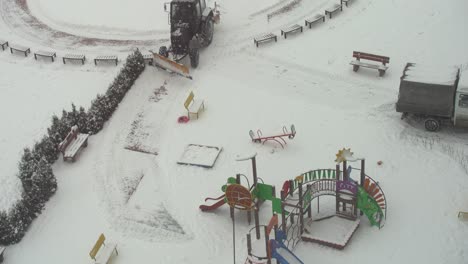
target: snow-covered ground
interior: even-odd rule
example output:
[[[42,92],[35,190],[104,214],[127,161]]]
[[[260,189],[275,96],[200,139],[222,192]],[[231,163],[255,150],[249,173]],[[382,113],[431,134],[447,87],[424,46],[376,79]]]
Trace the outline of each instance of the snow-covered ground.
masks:
[[[359,228],[343,252],[301,241],[293,252],[306,263],[464,263],[468,257],[468,223],[456,219],[457,211],[468,211],[468,130],[446,127],[438,133],[428,133],[415,121],[402,121],[393,108],[398,95],[399,78],[406,62],[417,62],[443,67],[447,65],[468,65],[468,35],[463,33],[468,21],[466,14],[468,3],[463,0],[436,1],[432,0],[394,1],[357,0],[331,19],[311,29],[255,48],[252,37],[260,33],[273,32],[279,35],[279,29],[290,24],[303,23],[304,18],[320,12],[337,1],[301,1],[297,7],[267,21],[266,16],[286,4],[263,0],[259,2],[221,0],[221,24],[216,25],[213,44],[201,52],[199,68],[192,70],[193,82],[148,66],[103,130],[89,139],[89,145],[74,163],[55,162],[54,169],[59,188],[21,242],[6,249],[6,263],[93,263],[88,254],[101,231],[111,241],[118,242],[119,255],[111,263],[232,263],[233,245],[233,228],[227,205],[212,213],[203,213],[197,208],[208,197],[218,197],[228,177],[241,173],[251,177],[250,163],[236,161],[237,156],[256,152],[258,174],[266,183],[281,186],[284,181],[311,169],[334,168],[335,153],[343,147],[350,147],[357,156],[366,158],[366,173],[379,181],[387,196],[388,215],[385,227],[378,230],[363,217]],[[30,57],[12,56],[6,51],[0,54],[0,64],[2,88],[2,111],[9,115],[2,130],[2,151],[0,162],[3,168],[0,205],[6,208],[21,185],[15,177],[15,169],[21,150],[43,134],[52,113],[58,113],[72,102],[87,106],[96,93],[104,91],[119,68],[96,67],[89,62],[84,66],[36,62]],[[155,43],[167,41],[167,21],[158,17],[147,19],[139,16],[159,16],[163,2],[149,0],[127,1],[104,8],[111,1],[43,1],[28,1],[32,15],[55,30],[86,37],[106,39],[105,29],[109,31],[109,39],[127,39],[131,42],[97,45],[85,41],[75,42],[60,35],[46,39],[24,23],[13,24],[9,14],[1,13],[0,36],[16,43],[66,52],[69,48],[91,54],[110,52],[123,56],[132,44],[141,44],[146,49],[158,49]],[[176,164],[188,143],[223,147],[213,169]],[[381,79],[375,70],[361,69],[355,74],[349,64],[353,49],[390,56],[389,70]],[[296,125],[297,135],[283,148],[272,143],[252,144],[247,131],[260,129],[267,135],[292,124]],[[199,118],[182,125],[176,119],[185,113],[183,103],[190,90],[205,101],[206,108]],[[236,212],[236,263],[244,263],[246,256],[246,235],[250,227],[244,214]],[[158,155],[138,153],[124,149],[131,142],[141,143]],[[261,208],[260,222],[266,224],[271,216],[271,206],[267,201]],[[17,1],[10,0],[0,3],[1,11],[12,8]],[[112,15],[99,16],[92,10],[113,11]],[[146,41],[154,34],[154,48]],[[123,14],[121,19],[112,18],[116,14]],[[157,15],[148,11],[155,7]]]

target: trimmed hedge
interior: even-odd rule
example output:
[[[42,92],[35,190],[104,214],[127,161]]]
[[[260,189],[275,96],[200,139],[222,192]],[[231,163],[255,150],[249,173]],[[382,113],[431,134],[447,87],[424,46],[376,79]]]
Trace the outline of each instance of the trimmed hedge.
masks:
[[[0,211],[0,245],[7,245],[19,242],[23,237],[32,221],[40,214],[46,203],[57,190],[57,183],[51,166],[59,157],[58,145],[66,136],[72,126],[77,125],[80,131],[85,133],[96,134],[103,128],[104,124],[112,115],[125,95],[145,68],[145,64],[142,54],[137,50],[129,55],[123,67],[104,95],[98,94],[87,111],[82,107],[77,110],[73,103],[70,111],[63,110],[60,119],[57,115],[52,115],[52,124],[47,130],[47,134],[40,141],[35,143],[32,149],[25,148],[21,159],[18,165],[19,170],[18,175],[23,187],[22,197],[12,208],[8,213]]]

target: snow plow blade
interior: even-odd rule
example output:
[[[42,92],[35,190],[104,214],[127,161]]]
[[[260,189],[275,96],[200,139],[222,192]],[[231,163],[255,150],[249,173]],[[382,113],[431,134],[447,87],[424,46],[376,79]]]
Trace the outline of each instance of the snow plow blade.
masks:
[[[161,68],[170,72],[172,72],[187,78],[192,80],[192,78],[189,74],[189,68],[185,66],[169,59],[163,56],[156,53],[153,53],[153,58],[154,56],[153,62],[154,66]]]

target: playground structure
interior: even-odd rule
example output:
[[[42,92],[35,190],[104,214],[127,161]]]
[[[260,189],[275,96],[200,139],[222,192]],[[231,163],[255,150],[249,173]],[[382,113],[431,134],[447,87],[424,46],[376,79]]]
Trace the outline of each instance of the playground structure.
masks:
[[[287,144],[283,137],[286,137],[292,139],[294,138],[296,134],[296,130],[294,125],[293,126],[292,124],[289,132],[285,125],[283,128],[282,134],[278,134],[269,136],[263,136],[263,132],[259,129],[257,130],[257,134],[256,136],[252,129],[249,132],[252,142],[258,143],[262,143],[263,144],[268,141],[274,141],[281,145],[282,149]]]
[[[354,158],[350,149],[342,149],[337,154],[336,165],[334,169],[318,169],[305,172],[291,180],[285,181],[282,187],[280,198],[276,197],[275,187],[256,180],[254,184],[243,191],[244,195],[238,195],[237,200],[244,199],[249,202],[243,207],[253,209],[248,211],[248,219],[250,224],[250,212],[254,211],[256,215],[256,224],[247,235],[247,246],[248,254],[246,263],[271,263],[272,258],[276,259],[278,263],[284,264],[293,263],[303,263],[292,251],[301,240],[317,243],[339,249],[344,248],[360,225],[360,215],[365,214],[372,226],[383,227],[385,223],[387,206],[385,195],[378,183],[365,173],[365,159]],[[273,218],[272,216],[267,226],[258,224],[259,201],[271,200]],[[320,217],[320,199],[322,195],[335,196],[335,214]],[[257,240],[260,240],[260,232],[263,226],[265,254],[261,255],[252,252],[252,242],[251,233],[255,228]],[[227,202],[226,194],[214,199],[209,197],[205,200],[219,200],[212,206],[205,205],[199,206],[202,211],[213,210]],[[240,185],[240,174],[235,178],[229,178],[227,183],[233,186]],[[354,170],[359,172],[359,181],[352,180],[350,173]],[[312,200],[317,200],[317,215],[312,213]],[[355,168],[348,166],[348,162],[360,162],[360,168]],[[233,208],[239,209],[231,203],[231,217],[233,217]],[[270,239],[272,230],[275,230],[274,239]],[[256,179],[255,161],[254,163],[255,179]],[[223,187],[224,192],[228,187]]]

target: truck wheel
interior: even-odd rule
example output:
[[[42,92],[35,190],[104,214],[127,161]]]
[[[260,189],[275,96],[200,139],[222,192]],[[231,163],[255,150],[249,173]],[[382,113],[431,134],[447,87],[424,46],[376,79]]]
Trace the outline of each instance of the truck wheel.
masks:
[[[427,130],[433,132],[437,131],[440,127],[440,123],[437,119],[431,118],[429,118],[424,121],[426,131]]]
[[[168,53],[167,48],[166,46],[161,46],[159,50],[159,55],[160,55],[167,58],[168,57]]]
[[[207,20],[203,26],[202,31],[202,43],[203,47],[209,46],[211,43],[213,38],[214,30],[214,26],[212,17],[208,17]]]
[[[197,48],[192,48],[189,53],[191,66],[193,68],[197,68],[197,67],[199,63],[199,49]]]

